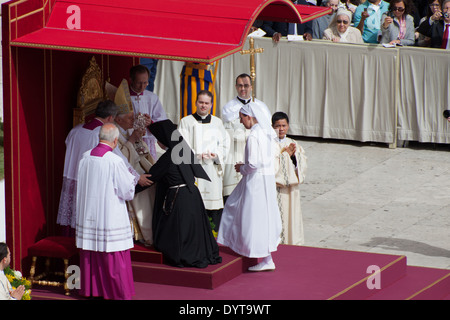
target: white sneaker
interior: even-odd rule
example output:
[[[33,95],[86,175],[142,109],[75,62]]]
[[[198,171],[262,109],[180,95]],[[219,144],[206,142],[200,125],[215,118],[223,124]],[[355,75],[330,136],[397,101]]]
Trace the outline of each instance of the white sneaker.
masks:
[[[254,266],[248,268],[248,271],[256,272],[265,271],[271,271],[275,270],[275,264],[272,262],[267,263],[265,262],[260,262],[260,263]]]

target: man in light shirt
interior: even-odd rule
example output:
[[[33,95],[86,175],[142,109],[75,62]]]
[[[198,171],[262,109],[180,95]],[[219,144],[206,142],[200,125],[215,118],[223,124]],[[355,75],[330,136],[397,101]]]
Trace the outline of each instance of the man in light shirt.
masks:
[[[10,265],[11,258],[10,251],[6,243],[0,243],[0,300],[21,300],[22,297],[25,291],[25,287],[22,285],[17,288],[13,290],[9,281],[4,273],[4,269]]]

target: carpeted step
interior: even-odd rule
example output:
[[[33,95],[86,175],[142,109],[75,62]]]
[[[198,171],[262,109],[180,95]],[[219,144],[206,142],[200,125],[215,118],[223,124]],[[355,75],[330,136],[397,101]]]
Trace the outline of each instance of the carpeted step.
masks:
[[[140,260],[133,260],[132,263],[134,281],[140,282],[180,286],[209,289],[213,289],[234,278],[240,275],[250,266],[256,264],[256,259],[251,259],[240,256],[225,247],[220,247],[220,255],[222,258],[222,263],[215,265],[211,265],[204,269],[194,268],[182,268],[170,266],[162,263],[143,262],[141,258],[145,257],[141,251]]]
[[[450,294],[450,270],[411,266],[408,266],[405,276],[389,286],[383,288],[367,299],[369,300],[442,300],[446,295]]]
[[[130,251],[131,261],[144,262],[162,264],[163,262],[163,257],[161,253],[157,251],[151,246],[146,246],[140,243],[136,242],[135,241],[134,249],[133,247]]]

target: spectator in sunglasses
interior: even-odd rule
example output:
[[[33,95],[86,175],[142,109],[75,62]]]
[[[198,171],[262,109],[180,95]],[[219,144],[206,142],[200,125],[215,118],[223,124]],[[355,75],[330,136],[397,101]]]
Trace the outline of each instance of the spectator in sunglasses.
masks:
[[[411,46],[415,44],[415,32],[414,19],[410,14],[412,10],[412,5],[411,0],[390,0],[389,10],[381,17],[381,30],[382,34],[380,43],[386,43],[407,46]]]
[[[328,28],[324,32],[323,39],[328,40],[335,42],[357,43],[361,44],[364,43],[360,30],[354,27],[350,26],[352,19],[352,13],[348,10],[343,8],[339,8],[336,13]]]

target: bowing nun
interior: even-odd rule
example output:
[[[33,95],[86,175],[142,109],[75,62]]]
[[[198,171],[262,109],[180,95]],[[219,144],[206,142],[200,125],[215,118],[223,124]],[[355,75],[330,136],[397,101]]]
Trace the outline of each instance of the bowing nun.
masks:
[[[151,181],[158,182],[156,186],[155,203],[153,215],[153,225],[154,247],[163,254],[165,261],[172,265],[180,267],[191,267],[204,268],[211,264],[221,263],[222,259],[219,255],[219,247],[214,237],[201,195],[195,183],[195,178],[209,180],[208,176],[200,164],[196,163],[196,157],[173,123],[169,120],[163,120],[149,125],[149,130],[156,138],[161,148],[166,149],[165,152],[151,168],[149,172]]]

